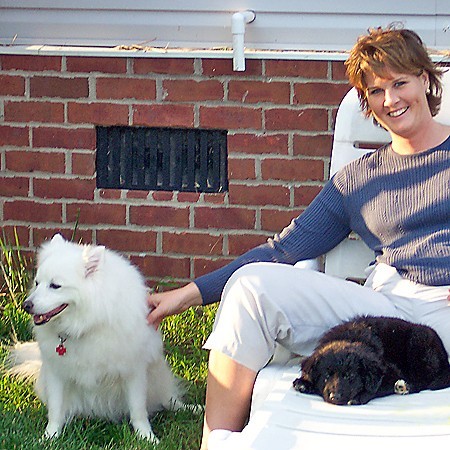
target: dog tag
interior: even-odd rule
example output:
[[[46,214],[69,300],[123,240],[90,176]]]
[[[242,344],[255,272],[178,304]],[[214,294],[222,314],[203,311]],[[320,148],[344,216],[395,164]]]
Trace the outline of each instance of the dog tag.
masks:
[[[56,347],[56,351],[59,355],[60,356],[64,356],[64,355],[67,351],[66,347],[64,346],[64,342],[67,340],[60,337],[59,336],[60,342],[60,344]]]

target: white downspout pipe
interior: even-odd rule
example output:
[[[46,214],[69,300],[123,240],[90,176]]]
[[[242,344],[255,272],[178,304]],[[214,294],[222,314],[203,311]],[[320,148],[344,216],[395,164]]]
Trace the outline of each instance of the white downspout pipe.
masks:
[[[254,21],[256,16],[254,11],[248,10],[234,13],[232,17],[232,23],[231,27],[233,39],[233,71],[245,71],[244,43],[245,25]]]

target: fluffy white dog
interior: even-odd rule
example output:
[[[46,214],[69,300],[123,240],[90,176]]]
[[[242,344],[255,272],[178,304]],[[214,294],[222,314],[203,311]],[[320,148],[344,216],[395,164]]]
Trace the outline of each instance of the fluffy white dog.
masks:
[[[48,423],[45,434],[48,438],[59,435],[65,423],[76,415],[101,417],[116,421],[128,416],[138,435],[156,442],[148,417],[161,408],[176,408],[180,406],[177,382],[164,358],[162,341],[159,333],[147,324],[146,286],[140,273],[128,260],[102,246],[80,245],[66,241],[59,235],[55,235],[52,240],[44,244],[39,251],[35,285],[31,293],[24,303],[25,310],[33,316],[36,343],[19,344],[14,352],[16,360],[15,373],[37,371],[36,392],[48,409]]]

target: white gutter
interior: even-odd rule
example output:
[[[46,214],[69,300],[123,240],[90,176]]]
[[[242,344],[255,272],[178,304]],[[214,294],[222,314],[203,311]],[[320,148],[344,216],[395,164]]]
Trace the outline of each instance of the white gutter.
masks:
[[[197,49],[146,47],[133,46],[128,48],[124,46],[120,47],[99,47],[75,46],[31,45],[16,45],[0,46],[0,54],[21,55],[60,56],[107,57],[159,58],[177,58],[232,59],[234,55],[232,49]],[[341,51],[316,51],[294,50],[261,50],[245,49],[245,57],[248,59],[258,59],[319,60],[346,60],[348,53]]]
[[[132,48],[114,47],[63,46],[43,45],[10,45],[4,46],[0,45],[0,54],[13,55],[56,56],[104,57],[160,58],[191,58],[214,59],[233,59],[233,51],[221,49],[190,49],[176,48],[142,47],[133,46]],[[344,51],[331,51],[327,50],[319,51],[295,50],[261,50],[245,49],[245,59],[266,60],[306,60],[329,61],[345,61],[349,54]],[[434,62],[449,62],[450,58],[449,52],[441,52],[435,51],[430,54]]]

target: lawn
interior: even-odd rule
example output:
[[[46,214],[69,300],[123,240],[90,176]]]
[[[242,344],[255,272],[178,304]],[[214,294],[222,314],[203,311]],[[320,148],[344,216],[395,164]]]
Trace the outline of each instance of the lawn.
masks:
[[[46,423],[46,408],[34,394],[32,383],[16,379],[7,375],[2,364],[0,370],[0,450],[24,449],[31,450],[45,449],[54,450],[111,449],[136,450],[145,449],[172,450],[189,450],[199,448],[203,416],[186,411],[162,412],[152,418],[152,426],[156,435],[160,438],[160,444],[155,446],[136,437],[128,422],[112,424],[102,420],[77,418],[67,425],[62,435],[58,438],[50,441],[41,439]],[[185,398],[187,403],[204,404],[205,384],[207,365],[207,354],[201,347],[212,326],[216,307],[189,309],[181,315],[166,319],[161,326],[168,360],[175,374],[183,379],[186,393]],[[30,318],[20,307],[32,279],[33,261],[25,258],[20,250],[20,245],[17,241],[10,245],[3,238],[0,242],[1,253],[0,332],[0,364],[4,359],[10,345],[17,340],[22,341],[32,339]]]

